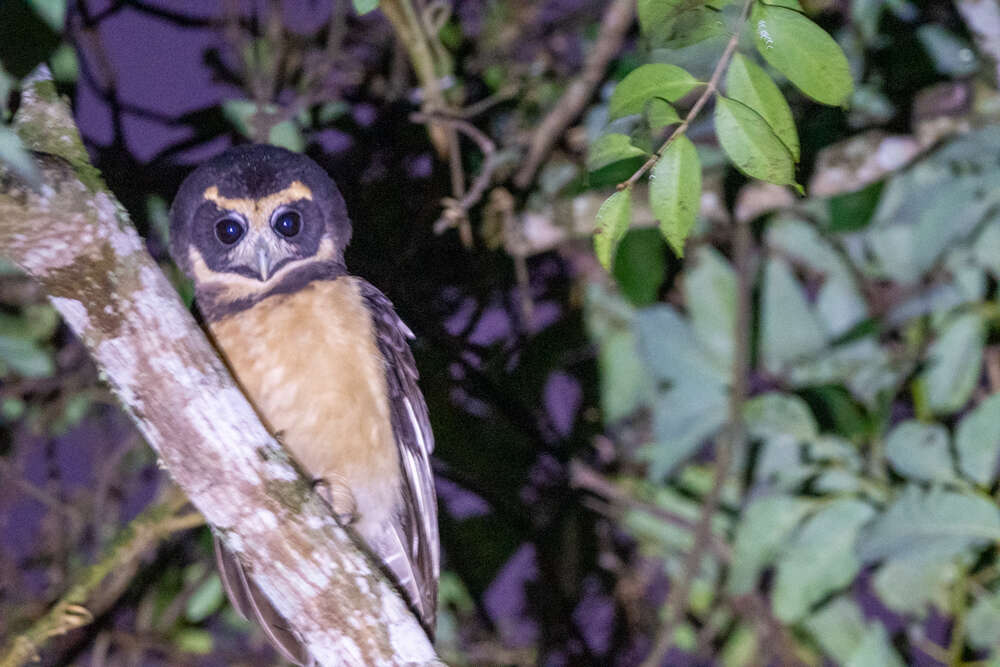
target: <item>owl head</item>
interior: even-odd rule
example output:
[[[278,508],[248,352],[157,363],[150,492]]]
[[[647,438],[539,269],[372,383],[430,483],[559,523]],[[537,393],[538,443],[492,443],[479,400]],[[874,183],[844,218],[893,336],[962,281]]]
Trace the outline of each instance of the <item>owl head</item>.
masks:
[[[170,213],[171,253],[179,266],[194,280],[197,293],[230,300],[245,299],[270,291],[294,273],[310,265],[319,264],[343,267],[343,254],[351,236],[351,225],[343,198],[336,186],[323,169],[306,156],[268,145],[250,145],[232,148],[201,165],[184,180],[174,200]]]

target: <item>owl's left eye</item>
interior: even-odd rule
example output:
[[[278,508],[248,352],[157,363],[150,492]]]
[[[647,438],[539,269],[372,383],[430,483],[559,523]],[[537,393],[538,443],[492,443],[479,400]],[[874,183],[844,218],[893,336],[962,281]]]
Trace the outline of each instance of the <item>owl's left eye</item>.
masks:
[[[280,214],[275,220],[273,226],[276,232],[287,238],[293,237],[298,234],[301,228],[301,217],[296,211],[287,211]]]

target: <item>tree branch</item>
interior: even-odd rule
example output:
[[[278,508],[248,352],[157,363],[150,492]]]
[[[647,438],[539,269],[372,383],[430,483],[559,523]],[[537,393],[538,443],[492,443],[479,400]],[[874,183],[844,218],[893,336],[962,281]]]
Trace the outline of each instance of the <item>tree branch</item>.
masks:
[[[73,331],[83,341],[121,402],[172,476],[232,551],[252,570],[254,580],[322,665],[425,664],[437,660],[427,636],[394,587],[334,517],[328,505],[315,494],[288,454],[266,429],[147,251],[120,204],[113,198],[90,165],[67,107],[45,75],[26,82],[15,126],[26,145],[37,153],[45,184],[37,194],[19,185],[9,173],[0,173],[0,250],[39,282]]]
[[[523,165],[514,178],[514,184],[522,189],[530,185],[536,172],[568,125],[580,114],[602,80],[608,64],[621,48],[626,34],[632,23],[635,11],[635,0],[615,0],[608,7],[601,19],[601,27],[595,43],[586,60],[581,75],[573,81],[551,111],[533,133],[527,156]]]
[[[34,660],[47,640],[87,625],[104,612],[126,587],[137,567],[141,556],[161,541],[174,533],[203,525],[205,519],[198,513],[174,515],[180,508],[187,504],[187,497],[173,486],[163,500],[152,505],[131,521],[107,551],[97,562],[83,570],[63,596],[40,618],[27,629],[13,637],[0,652],[0,667],[17,667]]]

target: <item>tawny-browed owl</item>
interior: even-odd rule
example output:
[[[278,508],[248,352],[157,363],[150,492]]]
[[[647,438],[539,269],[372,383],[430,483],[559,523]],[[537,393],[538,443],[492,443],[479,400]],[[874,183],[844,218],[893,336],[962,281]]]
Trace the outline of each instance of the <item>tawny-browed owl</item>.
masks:
[[[171,208],[171,254],[194,282],[196,302],[222,355],[264,421],[325,493],[335,513],[348,522],[395,581],[429,634],[433,637],[439,569],[439,550],[436,499],[430,461],[433,439],[425,403],[417,384],[417,372],[407,339],[413,336],[381,291],[345,270],[344,253],[352,232],[343,197],[325,171],[308,158],[270,145],[234,147],[199,167],[183,182]],[[285,657],[301,664],[312,663],[309,656],[252,581],[242,564],[217,541],[218,568],[231,602],[244,616],[256,620]]]

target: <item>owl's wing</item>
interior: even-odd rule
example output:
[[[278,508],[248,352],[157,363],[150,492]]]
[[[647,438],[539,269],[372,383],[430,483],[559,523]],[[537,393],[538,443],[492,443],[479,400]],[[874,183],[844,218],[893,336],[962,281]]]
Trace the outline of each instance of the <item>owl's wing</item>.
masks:
[[[376,288],[362,280],[358,279],[362,296],[371,314],[377,345],[385,363],[391,419],[403,473],[403,511],[394,523],[392,546],[386,547],[391,553],[378,554],[392,571],[428,633],[433,638],[435,628],[438,580],[440,569],[436,494],[430,458],[434,443],[426,404],[417,382],[418,372],[407,340],[415,336],[396,313],[389,299]]]
[[[242,564],[234,554],[227,549],[218,536],[213,536],[214,540],[217,569],[228,597],[233,606],[244,619],[255,621],[264,632],[270,642],[286,660],[301,666],[316,665],[311,655],[297,639],[282,616],[276,611],[266,597],[248,576]]]

